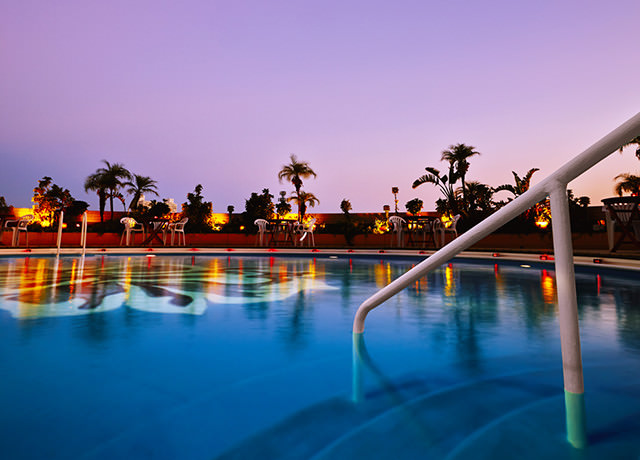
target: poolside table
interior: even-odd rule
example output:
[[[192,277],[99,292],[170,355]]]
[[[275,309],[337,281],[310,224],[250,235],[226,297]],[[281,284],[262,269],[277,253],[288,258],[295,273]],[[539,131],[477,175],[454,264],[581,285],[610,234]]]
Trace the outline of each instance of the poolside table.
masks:
[[[433,233],[433,224],[437,218],[433,217],[419,216],[421,217],[407,217],[407,246],[416,245],[421,245],[421,247],[426,248],[429,239],[436,248],[435,239]]]
[[[171,219],[159,218],[161,219],[156,218],[147,223],[148,234],[147,238],[140,244],[143,246],[147,245],[152,245],[154,238],[164,245],[166,245],[164,238],[159,235],[162,231],[162,234],[172,221]]]
[[[269,246],[274,246],[280,243],[285,244],[289,242],[295,246],[295,225],[298,221],[294,219],[270,219],[269,224],[271,228],[271,237],[269,242]]]

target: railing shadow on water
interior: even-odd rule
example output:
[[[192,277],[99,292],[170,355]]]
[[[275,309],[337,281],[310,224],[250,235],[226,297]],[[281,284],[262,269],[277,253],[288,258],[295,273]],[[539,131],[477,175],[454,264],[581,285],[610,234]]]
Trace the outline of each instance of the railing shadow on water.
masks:
[[[419,429],[427,439],[430,435],[430,431],[419,422],[420,416],[411,409],[412,398],[408,398],[399,391],[395,383],[390,380],[376,364],[366,348],[364,333],[353,333],[352,360],[352,388],[351,399],[354,404],[364,404],[366,400],[365,389],[365,373],[371,374],[376,378],[377,383],[391,400],[394,408],[401,409],[413,421],[412,425],[413,429]],[[577,394],[565,391],[564,397],[566,420],[566,437],[570,445],[575,449],[574,453],[580,458],[586,453],[587,441],[585,399],[583,394]]]

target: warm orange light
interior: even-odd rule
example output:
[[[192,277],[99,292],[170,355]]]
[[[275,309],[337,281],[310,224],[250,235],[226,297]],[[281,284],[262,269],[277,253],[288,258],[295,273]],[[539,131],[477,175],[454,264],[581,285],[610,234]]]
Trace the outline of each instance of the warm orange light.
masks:
[[[548,226],[549,222],[548,221],[540,220],[541,221],[536,221],[535,224],[538,227],[542,229],[544,229]]]
[[[453,223],[453,217],[452,219],[451,215],[445,214],[447,215],[442,215],[440,219],[445,228],[449,228]]]

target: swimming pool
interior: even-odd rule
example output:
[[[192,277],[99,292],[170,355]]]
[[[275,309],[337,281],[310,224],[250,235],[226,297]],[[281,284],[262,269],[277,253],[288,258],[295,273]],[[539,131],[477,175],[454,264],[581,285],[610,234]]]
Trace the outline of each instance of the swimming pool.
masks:
[[[585,380],[589,448],[573,450],[565,440],[564,401],[553,266],[482,263],[459,260],[442,267],[368,315],[367,329],[354,354],[351,326],[359,303],[417,262],[407,259],[183,256],[90,256],[86,258],[0,258],[0,450],[8,459],[92,459],[123,458],[195,459],[477,458],[637,458],[640,453],[640,289],[637,274],[577,270],[577,284]]]

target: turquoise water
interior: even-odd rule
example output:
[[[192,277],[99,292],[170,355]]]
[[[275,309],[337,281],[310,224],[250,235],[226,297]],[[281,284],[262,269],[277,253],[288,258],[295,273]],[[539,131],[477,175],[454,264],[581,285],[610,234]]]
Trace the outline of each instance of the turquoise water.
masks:
[[[457,260],[439,269],[369,314],[365,334],[354,342],[351,332],[353,317],[359,303],[417,262],[408,260],[259,257],[91,257],[85,258],[2,258],[0,264],[0,450],[4,459],[102,459],[125,458],[191,459],[492,458],[636,458],[640,456],[640,285],[637,276],[610,272],[577,272],[577,282],[586,392],[587,448],[575,449],[566,440],[565,412],[553,266],[484,265]]]

